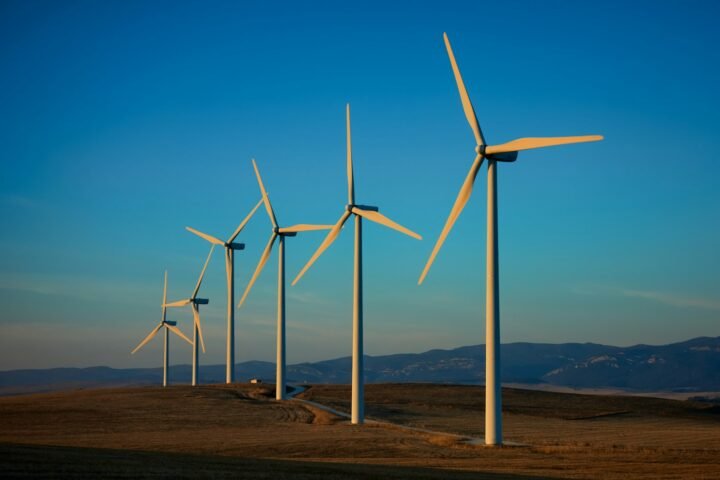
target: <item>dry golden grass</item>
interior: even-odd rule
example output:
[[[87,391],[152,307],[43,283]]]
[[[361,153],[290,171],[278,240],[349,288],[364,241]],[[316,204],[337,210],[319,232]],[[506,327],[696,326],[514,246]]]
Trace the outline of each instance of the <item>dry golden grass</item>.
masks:
[[[636,397],[606,397],[505,389],[505,439],[528,445],[524,447],[487,448],[466,443],[461,437],[481,437],[483,421],[483,387],[432,385],[367,385],[366,396],[368,417],[385,422],[355,427],[337,416],[296,401],[276,402],[271,386],[221,386],[103,389],[0,398],[0,468],[3,478],[30,476],[80,477],[267,478],[487,478],[495,479],[580,478],[720,478],[720,413],[715,409],[686,402]],[[348,386],[316,386],[303,393],[302,397],[346,411],[350,392]],[[402,425],[433,431],[406,430]]]
[[[720,406],[663,399],[631,396],[606,396],[571,394],[512,389],[503,389],[504,428],[506,439],[533,445],[592,445],[597,448],[630,447],[648,447],[682,449],[704,449],[711,445],[720,446]],[[366,414],[371,418],[386,419],[405,425],[478,437],[482,437],[484,417],[484,390],[481,386],[386,384],[366,386]],[[349,388],[342,385],[315,386],[301,397],[345,411],[349,408]]]

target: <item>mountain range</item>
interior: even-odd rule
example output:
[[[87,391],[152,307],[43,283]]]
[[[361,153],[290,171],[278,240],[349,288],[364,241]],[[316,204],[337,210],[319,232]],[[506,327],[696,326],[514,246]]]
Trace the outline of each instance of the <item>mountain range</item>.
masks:
[[[643,345],[619,347],[590,343],[545,344],[535,343],[510,343],[501,345],[502,382],[577,388],[609,388],[640,392],[687,392],[720,391],[720,337],[700,337],[683,342],[659,346]],[[400,354],[365,357],[365,378],[369,383],[392,382],[398,383],[411,382],[467,384],[484,384],[484,344],[445,350],[438,349],[416,354]],[[162,368],[117,369],[108,367],[90,367],[0,371],[0,395],[94,387],[160,384],[162,376]],[[290,383],[349,383],[351,370],[351,357],[287,366],[287,376]],[[271,384],[274,380],[275,366],[269,362],[251,361],[236,364],[236,378],[242,381],[257,377]],[[224,381],[225,365],[201,366],[200,377],[204,383],[219,383]],[[170,366],[170,382],[187,383],[190,377],[190,365]]]

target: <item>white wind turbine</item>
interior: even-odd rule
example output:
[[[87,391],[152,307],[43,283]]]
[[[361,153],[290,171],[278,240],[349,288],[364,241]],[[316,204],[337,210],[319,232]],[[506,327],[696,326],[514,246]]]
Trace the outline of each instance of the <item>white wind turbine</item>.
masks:
[[[211,258],[215,246],[213,243],[207,258],[192,294],[189,298],[165,304],[166,307],[183,307],[187,305],[191,305],[193,316],[194,325],[192,347],[192,386],[197,385],[198,379],[198,337],[202,348],[204,354],[205,348],[201,327],[199,309],[199,305],[204,305],[209,303],[209,299],[197,298],[197,297],[206,269]]]
[[[278,288],[277,311],[277,338],[276,361],[276,400],[285,400],[285,374],[286,370],[285,341],[285,238],[295,236],[300,232],[331,229],[333,225],[320,225],[300,224],[289,227],[279,227],[275,214],[266,191],[258,168],[254,159],[252,161],[262,195],[262,201],[265,205],[266,210],[272,224],[272,233],[266,247],[238,305],[238,309],[243,305],[252,287],[266,264],[276,240],[278,240]]]
[[[487,235],[486,256],[487,260],[486,285],[486,400],[485,423],[485,443],[489,445],[502,444],[502,425],[500,360],[498,261],[497,204],[497,170],[496,162],[512,162],[517,159],[518,151],[567,144],[597,141],[604,139],[600,135],[561,137],[521,138],[499,145],[487,145],[463,81],[447,35],[444,33],[444,40],[461,99],[464,112],[474,134],[476,145],[475,150],[476,156],[462,186],[442,231],[432,251],[417,284],[422,283],[446,237],[468,201],[472,191],[475,178],[484,159],[488,159],[487,222]]]
[[[234,303],[234,250],[243,250],[245,246],[243,243],[234,243],[236,238],[259,207],[263,200],[260,200],[252,210],[240,224],[230,238],[225,242],[213,236],[204,233],[190,227],[186,227],[187,230],[215,245],[221,245],[225,250],[225,260],[227,284],[227,294],[228,298],[227,307],[227,328],[226,351],[226,384],[234,382],[235,353]]]
[[[345,207],[345,211],[307,263],[291,284],[295,285],[304,274],[323,252],[332,244],[339,234],[344,224],[351,215],[355,215],[354,272],[353,317],[352,392],[351,423],[360,425],[364,420],[364,410],[363,343],[362,275],[362,217],[393,229],[417,239],[421,239],[420,235],[396,223],[378,212],[379,208],[371,206],[355,204],[351,141],[350,108],[349,103],[346,108],[347,134],[347,166],[348,188],[348,203]]]
[[[167,280],[167,271],[165,271],[161,321],[150,333],[131,353],[132,355],[153,339],[158,332],[164,327],[165,328],[163,346],[164,344],[163,363],[163,387],[167,386],[168,376],[169,344],[169,331],[171,331],[192,345],[192,343],[176,326],[176,322],[166,320]]]

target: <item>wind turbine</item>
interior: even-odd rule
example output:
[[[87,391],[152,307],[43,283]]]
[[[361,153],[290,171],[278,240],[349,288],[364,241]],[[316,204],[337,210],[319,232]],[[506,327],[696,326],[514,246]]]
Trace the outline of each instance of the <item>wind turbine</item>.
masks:
[[[486,254],[487,258],[486,287],[486,386],[485,443],[489,445],[502,444],[500,356],[498,261],[497,201],[497,162],[512,162],[517,159],[518,151],[567,144],[589,142],[603,140],[601,135],[582,136],[530,138],[520,138],[500,145],[487,145],[465,86],[448,38],[444,33],[444,41],[458,88],[465,116],[474,134],[476,145],[475,149],[476,155],[470,170],[465,179],[442,231],[432,251],[418,282],[422,283],[447,236],[469,199],[472,191],[475,178],[484,159],[488,159],[487,220],[487,235]]]
[[[186,227],[187,230],[215,245],[221,245],[225,250],[225,260],[227,284],[227,293],[228,297],[227,308],[227,329],[226,352],[226,383],[229,384],[234,381],[235,347],[234,318],[234,250],[243,250],[245,246],[243,243],[233,243],[236,238],[259,207],[263,200],[260,200],[248,215],[240,224],[230,238],[225,242],[213,236],[204,233],[190,227]]]
[[[194,323],[192,347],[193,356],[192,357],[192,386],[197,385],[198,379],[198,336],[204,354],[205,348],[201,327],[199,309],[199,305],[205,305],[209,303],[209,299],[197,298],[197,297],[205,272],[210,260],[215,247],[213,243],[207,258],[192,294],[189,298],[165,304],[166,307],[183,307],[187,305],[191,305]]]
[[[347,167],[348,189],[348,202],[343,213],[316,251],[291,284],[295,285],[322,253],[332,244],[339,234],[344,224],[351,215],[355,215],[354,273],[353,312],[353,346],[352,369],[352,397],[351,420],[352,424],[362,424],[364,420],[364,408],[363,347],[362,271],[362,218],[369,220],[393,229],[417,239],[421,239],[420,235],[398,224],[380,213],[378,207],[356,204],[355,201],[351,141],[350,107],[348,103],[346,108],[347,136]]]
[[[176,326],[176,322],[166,320],[167,280],[167,271],[165,271],[161,321],[150,333],[131,353],[132,355],[153,339],[158,332],[164,327],[165,329],[164,335],[163,372],[163,387],[167,387],[168,373],[169,345],[169,331],[171,331],[192,345],[192,343]]]
[[[238,309],[243,305],[252,287],[266,264],[276,240],[278,240],[278,288],[277,311],[277,340],[276,363],[276,400],[285,400],[285,374],[286,368],[285,341],[285,237],[295,237],[299,232],[331,229],[333,225],[320,225],[300,224],[289,227],[280,227],[261,178],[259,170],[254,159],[252,161],[262,195],[262,202],[264,202],[266,210],[272,224],[272,233],[266,247],[238,305]]]

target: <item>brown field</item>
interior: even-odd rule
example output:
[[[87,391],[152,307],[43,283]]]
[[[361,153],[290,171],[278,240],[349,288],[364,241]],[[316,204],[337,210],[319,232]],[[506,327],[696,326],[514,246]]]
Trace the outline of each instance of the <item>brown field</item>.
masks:
[[[286,478],[291,479],[390,478],[440,479],[445,478],[532,479],[549,478],[636,479],[665,478],[720,479],[720,407],[654,398],[570,394],[504,389],[505,439],[522,445],[490,449],[467,442],[467,438],[482,437],[484,391],[482,387],[441,385],[387,384],[366,386],[366,415],[380,422],[353,427],[345,419],[297,401],[274,402],[272,386],[247,385],[187,387],[102,389],[30,395],[0,398],[0,470],[2,478],[31,477],[60,478]],[[347,412],[350,391],[348,386],[313,386],[299,396]]]

